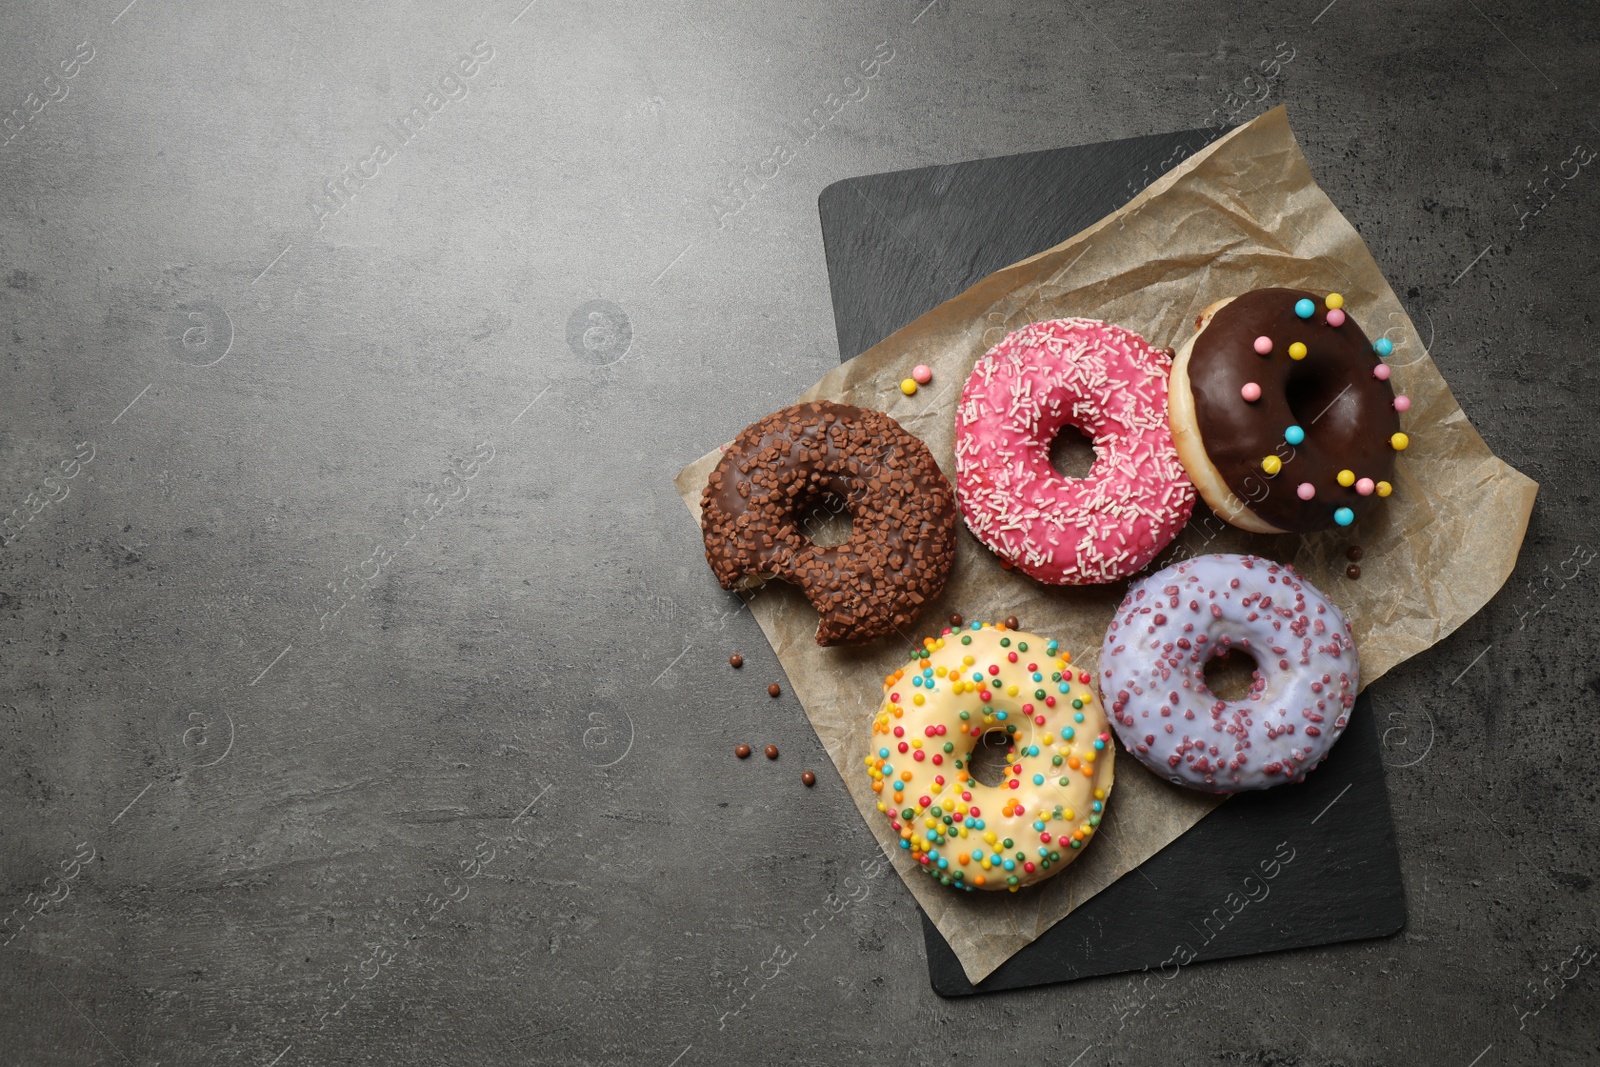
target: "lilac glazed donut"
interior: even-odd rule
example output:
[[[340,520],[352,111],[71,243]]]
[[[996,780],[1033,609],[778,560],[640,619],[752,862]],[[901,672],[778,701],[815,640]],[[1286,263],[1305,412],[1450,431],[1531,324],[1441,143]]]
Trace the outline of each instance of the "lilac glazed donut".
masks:
[[[1101,693],[1115,730],[1127,750],[1155,773],[1180,786],[1217,794],[1263,789],[1300,780],[1324,759],[1345,728],[1360,685],[1359,663],[1350,627],[1339,609],[1289,567],[1252,555],[1214,554],[1183,561],[1136,582],[1113,618],[1103,644],[1100,666]],[[1258,663],[1249,694],[1236,702],[1221,701],[1207,687],[1204,672],[1207,661],[1234,648],[1249,653]]]

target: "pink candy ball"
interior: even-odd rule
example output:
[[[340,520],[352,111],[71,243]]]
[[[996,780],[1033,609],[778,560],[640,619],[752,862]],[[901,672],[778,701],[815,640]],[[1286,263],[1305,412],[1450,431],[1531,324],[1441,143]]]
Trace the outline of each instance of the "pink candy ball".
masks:
[[[1314,498],[1315,494],[1315,488],[1313,484],[1309,482],[1301,482],[1297,489],[1297,494],[1300,499],[1305,500],[1310,500]]]
[[[1373,376],[1381,381],[1387,381],[1390,377],[1390,367],[1386,364],[1379,363],[1373,370]]]
[[[1258,383],[1248,382],[1241,389],[1241,395],[1246,401],[1251,402],[1259,400],[1262,394],[1261,388]]]
[[[1395,398],[1393,403],[1395,410],[1402,413],[1408,411],[1411,405],[1410,399],[1404,395],[1400,395]]]
[[[926,385],[931,381],[932,375],[931,368],[925,365],[917,365],[912,372],[912,378],[918,385]]]
[[[1355,484],[1355,488],[1358,494],[1364,496],[1370,495],[1374,492],[1375,486],[1373,480],[1369,478],[1361,478]]]
[[[1263,335],[1256,338],[1254,342],[1254,351],[1261,355],[1267,355],[1271,353],[1273,346],[1272,340],[1268,337]]]
[[[1328,325],[1335,327],[1342,326],[1345,321],[1345,314],[1342,309],[1335,308],[1328,311],[1326,318]]]

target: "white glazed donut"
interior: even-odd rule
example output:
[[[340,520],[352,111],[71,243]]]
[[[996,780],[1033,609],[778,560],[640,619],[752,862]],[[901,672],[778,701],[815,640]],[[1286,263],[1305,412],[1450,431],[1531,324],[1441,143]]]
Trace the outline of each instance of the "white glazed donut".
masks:
[[[1359,663],[1349,625],[1339,609],[1291,568],[1256,556],[1217,554],[1188,559],[1136,582],[1116,613],[1105,638],[1100,663],[1100,690],[1110,703],[1113,727],[1126,748],[1152,771],[1178,785],[1210,793],[1234,793],[1298,781],[1321,762],[1342,733],[1359,687]],[[1253,685],[1245,699],[1226,703],[1205,686],[1206,661],[1232,648],[1248,652],[1258,663]]]
[[[937,881],[963,889],[1016,890],[1049,877],[1076,859],[1099,826],[1113,782],[1114,744],[1087,671],[1074,671],[1058,644],[1003,623],[958,624],[925,641],[908,664],[885,678],[884,700],[873,721],[872,749],[864,762],[879,802],[906,851]],[[970,775],[967,765],[979,740],[987,733],[1004,733],[1010,742],[1002,784],[985,786]]]

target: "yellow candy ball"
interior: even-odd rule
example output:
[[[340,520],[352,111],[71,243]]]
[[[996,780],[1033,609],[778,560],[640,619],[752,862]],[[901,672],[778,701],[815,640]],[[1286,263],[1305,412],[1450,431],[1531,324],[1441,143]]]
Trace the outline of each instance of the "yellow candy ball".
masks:
[[[1397,432],[1391,436],[1390,441],[1392,447],[1397,451],[1403,451],[1409,446],[1409,438],[1404,432]]]
[[[1262,470],[1269,476],[1276,475],[1281,469],[1282,463],[1279,457],[1275,455],[1269,455],[1262,460],[1261,465]]]
[[[1291,358],[1295,360],[1303,360],[1307,354],[1307,348],[1302,342],[1294,342],[1289,347],[1288,352]]]
[[[1354,472],[1348,469],[1339,471],[1336,477],[1339,485],[1345,487],[1353,485],[1356,480]]]
[[[1380,481],[1376,483],[1375,490],[1379,497],[1388,497],[1393,491],[1391,484],[1386,481]]]
[[[1327,308],[1331,310],[1343,308],[1344,303],[1344,299],[1341,294],[1336,293],[1332,293],[1327,296],[1325,303]]]
[[[918,389],[917,383],[912,378],[905,378],[900,384],[900,388],[903,393],[908,396],[914,395]]]

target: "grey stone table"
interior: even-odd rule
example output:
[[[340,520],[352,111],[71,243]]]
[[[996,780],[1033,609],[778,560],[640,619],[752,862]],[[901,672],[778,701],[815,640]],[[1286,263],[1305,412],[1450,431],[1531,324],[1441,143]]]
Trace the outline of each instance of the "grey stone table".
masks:
[[[1281,4],[876,0],[864,5],[606,4],[553,0],[374,5],[19,0],[0,14],[0,308],[6,336],[0,395],[0,672],[0,1062],[7,1064],[610,1064],[891,1063],[1498,1064],[1591,1062],[1600,1053],[1595,750],[1595,326],[1600,28],[1592,5],[1466,0]],[[1246,119],[1284,99],[1316,174],[1394,280],[1465,409],[1495,449],[1544,485],[1518,570],[1498,598],[1458,633],[1386,678],[1379,694],[1410,910],[1398,938],[1187,968],[1152,1000],[1125,976],[958,1002],[931,994],[914,903],[895,879],[860,875],[875,849],[792,697],[764,693],[780,672],[752,621],[711,580],[670,479],[680,465],[796,395],[837,362],[815,196],[843,176]],[[1263,100],[1255,73],[1283,47],[1294,53]],[[730,758],[737,740],[780,746],[778,762]]]

